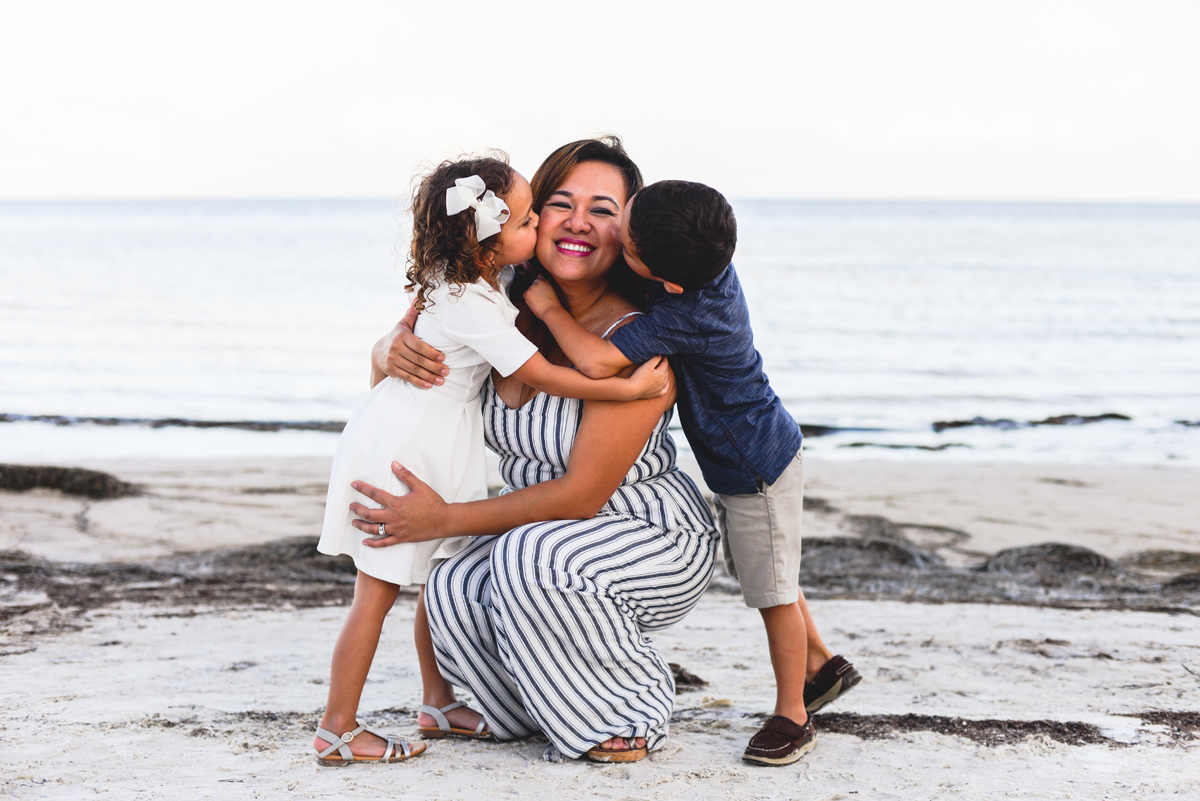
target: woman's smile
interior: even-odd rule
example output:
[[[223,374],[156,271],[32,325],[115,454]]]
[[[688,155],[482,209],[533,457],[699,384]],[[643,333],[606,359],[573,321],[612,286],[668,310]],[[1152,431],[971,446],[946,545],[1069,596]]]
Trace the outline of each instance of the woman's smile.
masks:
[[[583,257],[589,255],[597,249],[597,247],[585,241],[573,238],[562,238],[554,241],[556,248],[563,254],[569,257]]]

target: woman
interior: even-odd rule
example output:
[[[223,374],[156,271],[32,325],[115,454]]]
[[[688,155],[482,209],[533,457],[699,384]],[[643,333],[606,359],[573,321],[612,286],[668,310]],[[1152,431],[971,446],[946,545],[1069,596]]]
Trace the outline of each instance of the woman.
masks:
[[[364,485],[363,493],[385,506],[377,511],[354,504],[361,530],[374,533],[383,522],[387,535],[377,545],[455,535],[476,535],[473,544],[435,569],[426,588],[426,601],[440,670],[454,683],[471,689],[492,732],[502,741],[542,731],[552,740],[546,757],[587,755],[596,761],[633,761],[662,743],[673,706],[674,686],[668,665],[644,634],[679,621],[699,599],[713,570],[716,536],[709,509],[692,481],[674,467],[675,448],[666,430],[675,396],[629,403],[587,403],[541,395],[521,383],[494,375],[483,392],[487,444],[501,455],[501,471],[508,486],[499,499],[447,506],[406,470],[396,472],[413,491],[400,499]],[[602,336],[637,311],[621,290],[630,274],[622,259],[618,224],[626,201],[641,187],[641,175],[615,139],[575,141],[552,154],[533,177],[534,205],[540,216],[536,258],[557,283],[566,307],[583,326]],[[439,382],[436,366],[400,326],[375,349],[375,370],[402,376],[424,362],[420,381]],[[527,312],[517,323],[553,362],[566,362],[550,337]]]

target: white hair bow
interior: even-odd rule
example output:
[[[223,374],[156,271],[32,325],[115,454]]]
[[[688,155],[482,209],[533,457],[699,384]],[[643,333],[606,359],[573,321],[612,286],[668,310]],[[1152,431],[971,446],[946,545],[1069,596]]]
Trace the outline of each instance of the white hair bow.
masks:
[[[502,224],[508,220],[510,212],[505,202],[488,189],[480,176],[474,175],[466,178],[456,179],[455,186],[446,189],[446,203],[448,215],[453,216],[469,208],[474,208],[478,242],[482,241],[500,232]]]

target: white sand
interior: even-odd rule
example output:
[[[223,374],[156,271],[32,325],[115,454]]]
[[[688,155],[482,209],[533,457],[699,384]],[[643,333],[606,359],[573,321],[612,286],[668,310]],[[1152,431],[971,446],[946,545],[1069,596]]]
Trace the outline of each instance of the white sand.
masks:
[[[681,693],[668,745],[641,763],[623,766],[541,763],[542,742],[494,745],[436,740],[426,754],[403,765],[320,769],[311,760],[307,722],[254,723],[239,712],[318,713],[324,703],[329,654],[346,609],[212,611],[125,605],[91,611],[81,631],[28,640],[11,630],[0,663],[0,794],[23,798],[262,798],[402,795],[417,799],[541,798],[682,799],[1026,798],[1195,797],[1200,786],[1200,740],[1177,740],[1134,716],[1142,710],[1200,710],[1200,616],[1109,611],[1070,611],[1029,607],[846,601],[812,603],[828,645],[855,661],[866,681],[827,711],[870,715],[914,713],[980,719],[1074,721],[1098,725],[1111,743],[1068,746],[1041,736],[993,747],[950,735],[916,732],[879,740],[826,732],[803,762],[779,769],[752,767],[740,761],[741,749],[771,705],[773,682],[759,618],[735,597],[709,593],[683,624],[654,636],[668,657],[711,683],[706,689]],[[1194,498],[1197,470],[822,462],[809,462],[810,492],[853,514],[881,514],[895,521],[963,528],[978,552],[1049,541],[1073,542],[1115,557],[1147,547],[1199,551]],[[50,492],[0,493],[0,545],[63,560],[135,560],[208,547],[241,545],[318,532],[328,461],[316,459],[244,462],[91,464],[149,487],[146,497],[88,502]],[[411,640],[412,602],[402,600],[391,617],[364,699],[362,719],[412,736],[416,723],[385,709],[417,705],[419,686]],[[840,515],[808,515],[812,534],[835,534]]]
[[[654,637],[669,657],[710,682],[710,687],[680,695],[678,709],[699,718],[675,726],[666,746],[638,765],[547,764],[540,761],[542,742],[498,744],[434,741],[425,755],[401,765],[321,769],[311,760],[309,732],[295,725],[278,734],[227,716],[243,711],[314,712],[323,707],[328,653],[344,609],[223,613],[186,618],[161,617],[161,609],[124,608],[93,613],[86,631],[42,641],[36,651],[6,658],[0,703],[4,736],[0,789],[21,798],[75,798],[107,793],[119,798],[325,798],[348,792],[430,799],[502,798],[529,796],[576,798],[786,799],[959,797],[1098,798],[1111,794],[1139,798],[1194,791],[1200,781],[1200,741],[1174,746],[1162,730],[1127,715],[1144,709],[1200,709],[1200,672],[1200,618],[1143,613],[1087,612],[975,605],[924,606],[892,602],[818,602],[813,605],[832,647],[853,657],[866,680],[832,710],[870,714],[905,713],[1019,720],[1046,719],[1094,723],[1126,745],[1065,745],[1040,737],[991,748],[949,735],[914,733],[876,741],[826,733],[802,763],[779,769],[748,766],[738,756],[757,724],[748,716],[769,710],[771,681],[764,639],[756,615],[729,596],[709,595],[683,624]],[[392,614],[363,703],[363,721],[371,721],[371,710],[418,704],[419,683],[411,643],[412,606],[404,603]],[[413,736],[415,725],[388,727]],[[203,727],[216,737],[192,735]]]

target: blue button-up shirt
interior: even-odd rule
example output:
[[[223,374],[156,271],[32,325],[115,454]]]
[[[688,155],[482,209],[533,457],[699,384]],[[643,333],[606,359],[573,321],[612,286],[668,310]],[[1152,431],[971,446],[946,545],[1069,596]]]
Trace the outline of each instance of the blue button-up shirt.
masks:
[[[772,484],[795,457],[803,440],[798,426],[772,390],[762,368],[762,358],[754,347],[747,303],[732,264],[723,273],[702,286],[679,295],[668,294],[658,281],[652,285],[646,313],[615,331],[610,339],[632,363],[640,363],[656,355],[669,356],[677,381],[679,418],[707,483],[714,492],[731,495],[756,494],[759,480]]]

